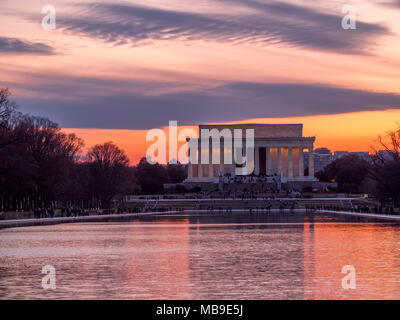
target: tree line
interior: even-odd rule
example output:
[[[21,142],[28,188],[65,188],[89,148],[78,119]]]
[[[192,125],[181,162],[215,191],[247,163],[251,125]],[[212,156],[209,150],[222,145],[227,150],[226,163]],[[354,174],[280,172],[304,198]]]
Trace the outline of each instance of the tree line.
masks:
[[[337,191],[347,193],[358,193],[363,192],[372,195],[383,205],[393,205],[400,208],[400,124],[397,129],[387,133],[386,138],[379,136],[378,141],[381,151],[376,150],[369,161],[363,159],[357,155],[353,154],[347,155],[335,160],[329,164],[321,171],[316,173],[316,177],[321,181],[338,183],[338,187]]]
[[[84,141],[73,133],[65,134],[58,125],[49,119],[19,112],[16,103],[10,99],[11,94],[9,89],[0,87],[0,211],[23,210],[30,210],[34,208],[48,206],[76,206],[88,208],[110,208],[111,200],[128,194],[143,193],[156,193],[162,191],[163,184],[169,182],[173,183],[182,182],[186,177],[185,168],[179,164],[170,164],[166,166],[148,164],[146,160],[142,159],[137,166],[129,166],[129,160],[125,152],[112,142],[107,142],[90,147],[85,153],[84,148]]]

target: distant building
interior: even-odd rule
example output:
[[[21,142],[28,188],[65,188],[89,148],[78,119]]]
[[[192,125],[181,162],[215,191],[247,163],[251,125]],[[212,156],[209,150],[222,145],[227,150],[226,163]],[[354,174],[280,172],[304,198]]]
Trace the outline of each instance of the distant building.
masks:
[[[355,154],[359,156],[361,158],[369,162],[370,160],[371,162],[371,154],[370,156],[369,152],[353,152],[350,154]]]
[[[314,162],[314,166],[315,172],[321,171],[329,164],[333,161],[333,156],[330,150],[326,148],[317,148],[316,150],[315,148]]]
[[[318,148],[314,150],[314,168],[315,172],[321,171],[329,164],[333,161],[333,156],[331,151],[327,148]],[[305,168],[309,167],[308,166],[308,152],[305,152],[304,156],[305,164]]]
[[[355,152],[343,151],[336,151],[333,156],[333,160],[335,160],[339,159],[344,156],[347,155],[351,154],[356,155],[368,162],[371,161],[371,155],[366,151]]]
[[[385,160],[389,160],[393,159],[393,153],[395,153],[395,151],[393,150],[381,150],[377,152],[377,155]]]
[[[339,159],[344,156],[349,154],[349,151],[335,151],[333,156],[333,160],[335,160]]]
[[[333,161],[341,158],[344,156],[352,154],[356,155],[365,160],[369,162],[371,161],[371,155],[365,151],[359,152],[339,151],[335,151],[332,155],[332,152],[327,148],[318,148],[314,150],[314,168],[315,172],[321,171],[329,164]],[[304,168],[308,168],[308,152],[304,152]],[[384,157],[390,157],[389,153],[381,153],[384,154]]]

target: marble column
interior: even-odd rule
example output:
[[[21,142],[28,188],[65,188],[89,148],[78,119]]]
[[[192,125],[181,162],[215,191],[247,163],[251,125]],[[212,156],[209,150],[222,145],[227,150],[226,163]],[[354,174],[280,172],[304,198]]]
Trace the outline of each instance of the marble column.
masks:
[[[208,153],[209,151],[209,156],[208,173],[208,177],[213,177],[214,175],[212,159],[212,152],[213,154],[212,144],[209,145]]]
[[[224,147],[225,139],[222,140],[220,144],[220,164],[219,166],[220,170],[220,175],[224,176],[225,172],[224,167],[225,169],[224,160]]]
[[[293,156],[292,147],[288,147],[288,178],[293,178]]]
[[[270,147],[266,147],[266,174],[269,175],[271,174],[270,156]]]
[[[282,160],[281,151],[281,147],[278,147],[277,150],[277,171],[278,175],[281,175],[282,177]]]
[[[232,153],[232,159],[231,172],[231,176],[234,177],[236,176],[236,170],[235,172],[236,167],[235,158],[234,153],[235,155],[235,149],[232,141],[232,147],[231,151],[232,149],[231,155]]]
[[[201,142],[199,141],[201,141],[199,138],[198,151],[198,177],[201,178],[203,177],[203,166],[201,162],[202,162],[201,159],[202,150],[201,146]]]
[[[188,175],[187,178],[190,179],[192,177],[193,173],[193,169],[192,164],[190,160],[190,153],[191,155],[190,151],[189,142],[188,145],[188,158],[187,171]]]
[[[310,147],[309,150],[309,159],[308,157],[309,165],[309,178],[314,178],[314,152],[313,147]]]
[[[260,171],[259,165],[260,167],[259,160],[259,148],[257,147],[255,147],[255,175],[259,175]]]
[[[188,162],[188,179],[191,179],[193,176],[193,164],[190,162]]]
[[[300,178],[304,178],[304,159],[303,148],[301,145],[299,148],[299,176]]]
[[[189,146],[189,142],[188,145],[188,179],[191,179],[193,176],[193,164],[191,160],[191,151]]]

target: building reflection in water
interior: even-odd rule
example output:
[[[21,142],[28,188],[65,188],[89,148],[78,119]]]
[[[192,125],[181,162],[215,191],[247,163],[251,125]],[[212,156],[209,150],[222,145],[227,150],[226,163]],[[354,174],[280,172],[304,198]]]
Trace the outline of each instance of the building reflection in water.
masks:
[[[230,217],[225,216],[213,217],[202,216],[188,219],[194,225],[190,230],[190,265],[193,296],[200,299],[236,298],[263,299],[380,299],[384,298],[395,299],[400,296],[400,268],[399,226],[392,223],[375,223],[360,221],[356,219],[333,219],[329,217],[317,217],[315,222],[313,215],[277,215],[267,216],[253,215]],[[355,290],[346,290],[342,288],[342,268],[346,265],[353,265],[356,269],[356,282],[357,286]]]
[[[304,299],[400,299],[400,267],[399,226],[391,223],[368,223],[351,222],[347,223],[305,223],[304,228]],[[341,272],[344,265],[353,265],[356,271],[356,288],[347,290],[342,288],[342,280],[345,275]]]
[[[0,298],[30,299],[34,298],[103,299],[351,299],[398,299],[400,295],[400,257],[399,226],[393,223],[368,222],[357,219],[307,214],[288,214],[245,213],[241,214],[208,214],[148,217],[122,222],[63,224],[57,225],[8,229],[0,230]],[[41,286],[41,267],[48,264],[53,265],[57,273],[57,290],[43,290]],[[342,288],[342,269],[343,265],[353,265],[356,269],[356,290],[346,290]]]

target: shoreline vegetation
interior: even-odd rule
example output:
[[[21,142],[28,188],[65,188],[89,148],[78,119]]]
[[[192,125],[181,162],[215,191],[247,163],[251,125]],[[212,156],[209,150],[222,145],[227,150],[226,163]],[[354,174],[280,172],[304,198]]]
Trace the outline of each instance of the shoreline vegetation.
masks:
[[[212,201],[217,198],[237,197],[240,204],[230,205],[230,209],[246,209],[247,198],[253,199],[258,197],[275,201],[296,192],[293,190],[269,190],[267,186],[237,186],[236,190],[219,190],[216,185],[215,190],[206,191],[197,186],[192,190],[187,190],[179,185],[187,177],[186,166],[179,164],[149,164],[144,157],[136,166],[131,166],[125,152],[112,142],[107,142],[89,147],[88,152],[83,152],[84,141],[74,134],[65,134],[57,124],[48,119],[18,112],[17,104],[10,99],[11,95],[10,89],[0,89],[0,212],[5,216],[9,211],[21,216],[34,214],[36,218],[54,217],[60,215],[64,217],[75,216],[85,216],[97,213],[139,213],[153,210],[166,211],[171,205],[162,205],[158,198],[134,205],[126,201],[127,197],[137,196],[145,198],[154,195],[171,196],[192,194],[194,199],[203,198]],[[368,162],[355,155],[345,156],[332,162],[322,171],[316,173],[316,177],[322,182],[337,182],[338,188],[322,194],[326,196],[341,193],[364,193],[370,196],[368,204],[362,204],[371,213],[389,214],[398,211],[400,204],[400,124],[398,130],[389,132],[385,138],[379,137],[380,144],[385,152],[376,151]],[[198,204],[194,201],[189,208],[181,204],[174,206],[181,209],[197,209],[218,208],[217,204]],[[301,190],[297,199],[316,196],[313,190]],[[336,207],[346,209],[346,203],[331,205],[326,202],[314,207]],[[282,206],[265,202],[254,206],[264,208]],[[175,190],[169,191],[163,189],[166,183],[176,185]],[[291,204],[287,207],[297,208],[298,205]]]

